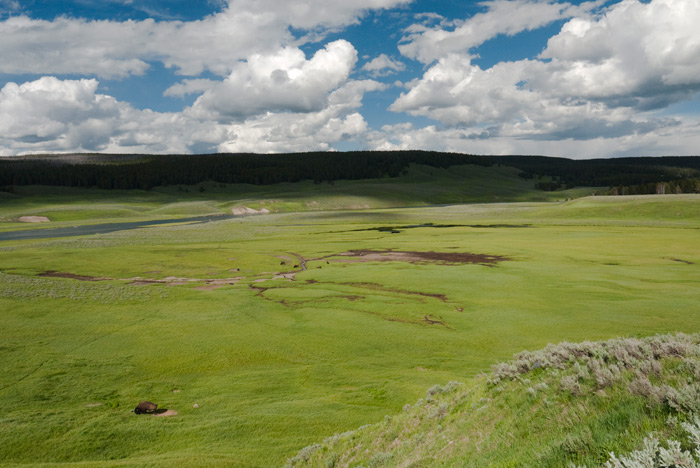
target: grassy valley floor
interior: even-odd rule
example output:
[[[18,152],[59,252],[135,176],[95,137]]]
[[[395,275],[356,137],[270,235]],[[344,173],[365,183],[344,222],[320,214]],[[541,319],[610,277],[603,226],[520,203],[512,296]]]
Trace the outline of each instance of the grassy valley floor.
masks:
[[[539,349],[550,343],[700,331],[697,305],[700,301],[700,196],[594,197],[555,203],[522,202],[389,208],[371,204],[371,209],[336,211],[331,200],[303,195],[298,203],[320,202],[303,212],[282,212],[197,224],[166,225],[83,237],[1,242],[0,264],[0,464],[58,466],[280,466],[307,444],[398,414],[433,386],[455,380],[466,382],[522,349]],[[52,223],[135,219],[220,213],[240,204],[261,209],[261,197],[203,196],[201,200],[173,206],[174,192],[165,204],[126,198],[115,208],[111,201],[80,202],[74,192],[67,198],[27,197],[0,202],[0,218],[67,213]],[[178,413],[170,417],[136,416],[130,411],[143,399]]]

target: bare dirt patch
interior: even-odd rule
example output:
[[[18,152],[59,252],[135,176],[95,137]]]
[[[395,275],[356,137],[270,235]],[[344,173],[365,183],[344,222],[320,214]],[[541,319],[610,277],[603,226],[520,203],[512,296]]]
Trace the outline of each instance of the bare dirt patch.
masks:
[[[162,281],[156,280],[142,279],[131,279],[129,284],[134,285],[143,285],[160,284],[164,282]]]
[[[204,285],[194,289],[201,290],[213,290],[228,285],[234,285],[246,277],[240,277],[213,279],[191,278],[170,276],[162,279],[154,279],[138,277],[125,279],[125,281],[129,281],[131,285],[141,285],[164,284],[170,286],[176,286],[185,285],[193,283],[204,283]]]
[[[211,279],[205,280],[206,283],[212,285],[218,286],[233,285],[237,284],[237,283],[245,278],[246,277],[236,277],[232,278],[216,279]]]
[[[175,416],[179,413],[177,411],[169,409],[158,409],[153,415],[153,416],[158,417],[170,417]]]
[[[96,277],[65,272],[59,272],[50,270],[38,274],[38,276],[45,277],[67,278],[82,281],[89,281],[91,282],[112,280],[114,278],[104,277]]]
[[[26,223],[35,223],[50,222],[50,218],[43,216],[22,216],[18,218],[18,221]]]
[[[253,279],[253,283],[261,283],[274,280],[281,279],[285,279],[289,281],[293,281],[295,280],[295,276],[298,272],[291,272],[289,273],[280,273],[276,274],[271,278],[261,278],[254,280]]]
[[[269,214],[271,210],[264,208],[257,210],[244,206],[235,206],[231,211],[234,216],[256,215],[265,214]]]
[[[286,279],[292,281],[296,278],[295,277],[296,273],[279,273],[281,274],[277,274],[272,278],[275,279]]]
[[[397,261],[413,263],[465,264],[477,264],[487,266],[495,266],[498,262],[509,260],[507,257],[491,255],[460,252],[437,252],[431,251],[427,252],[407,251],[381,250],[374,250],[365,249],[361,250],[352,250],[339,254],[339,256],[348,257],[360,262],[391,261]]]

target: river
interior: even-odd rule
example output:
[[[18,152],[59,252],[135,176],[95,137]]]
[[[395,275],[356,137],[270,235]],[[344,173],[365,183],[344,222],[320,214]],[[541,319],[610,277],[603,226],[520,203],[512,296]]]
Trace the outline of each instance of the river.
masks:
[[[0,241],[41,239],[80,236],[108,233],[125,230],[136,229],[156,225],[163,225],[181,223],[198,224],[235,218],[240,216],[221,214],[223,215],[214,215],[173,219],[150,220],[116,223],[109,223],[52,228],[31,229],[5,232],[0,232]]]

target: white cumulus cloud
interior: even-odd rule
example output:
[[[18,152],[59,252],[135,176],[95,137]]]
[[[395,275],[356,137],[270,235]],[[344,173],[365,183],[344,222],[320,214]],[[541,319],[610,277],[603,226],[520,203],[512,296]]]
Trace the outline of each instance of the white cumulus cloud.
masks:
[[[693,26],[700,21],[700,12],[694,0],[655,0],[645,3],[634,0],[626,0],[612,6],[595,18],[587,14],[572,19],[565,24],[560,33],[550,39],[547,47],[537,59],[498,63],[487,70],[475,65],[468,53],[451,52],[442,56],[392,104],[391,110],[429,117],[455,128],[471,128],[468,137],[473,139],[498,138],[530,139],[536,142],[547,141],[610,139],[651,134],[681,127],[681,119],[651,112],[688,99],[700,90],[700,35]],[[517,2],[523,5],[533,2]]]
[[[109,139],[111,130],[123,110],[114,98],[95,93],[98,83],[94,80],[72,80],[62,81],[52,77],[45,77],[38,80],[22,84],[7,83],[0,92],[0,146],[8,148],[18,148],[24,151],[39,150],[57,151],[78,148],[86,150],[99,150]]]
[[[237,119],[217,121],[198,114],[194,107],[180,112],[165,113],[136,109],[128,104],[97,92],[99,83],[94,79],[62,80],[52,77],[44,77],[38,80],[21,84],[9,83],[0,90],[0,155],[77,151],[169,153],[229,151],[279,152],[286,151],[330,150],[336,142],[361,138],[367,130],[367,123],[357,110],[361,105],[365,93],[384,89],[385,85],[372,80],[346,81],[326,95],[318,108],[301,112],[262,112]]]
[[[332,149],[334,143],[363,137],[367,130],[367,123],[357,110],[362,104],[362,100],[365,93],[384,89],[386,85],[370,80],[349,82],[329,95],[327,107],[315,112],[301,114],[295,113],[268,114],[228,126],[229,139],[218,146],[218,150],[224,152],[252,151],[257,152],[286,152],[315,150],[324,151]]]
[[[183,97],[190,94],[198,94],[208,90],[216,86],[219,82],[208,79],[187,79],[171,86],[163,92],[163,96],[170,97]]]
[[[52,21],[30,19],[23,16],[10,18],[0,23],[0,56],[4,57],[0,64],[0,73],[73,74],[95,75],[107,78],[117,78],[143,74],[148,70],[150,61],[159,61],[183,74],[195,76],[206,70],[222,75],[228,73],[237,61],[252,53],[274,49],[282,42],[290,39],[288,31],[273,23],[276,19],[270,16],[240,13],[236,15],[220,14],[192,22],[156,22],[152,20],[118,22],[105,20],[93,21],[60,17]]]
[[[322,37],[325,31],[354,23],[368,10],[394,7],[410,0],[359,0],[355,2],[320,1],[290,2],[275,0],[230,0],[220,12],[197,21],[100,21],[60,17],[50,21],[18,16],[0,22],[0,73],[94,75],[107,78],[123,78],[148,72],[151,62],[158,61],[184,75],[194,76],[168,87],[162,94],[172,97],[201,94],[191,107],[167,113],[136,109],[131,105],[99,92],[97,79],[65,80],[47,76],[27,83],[7,83],[0,95],[0,154],[77,151],[136,152],[203,152],[247,147],[245,142],[258,145],[258,151],[330,149],[333,143],[356,137],[368,128],[358,111],[365,93],[384,87],[375,81],[349,81],[358,57],[355,48],[344,39],[328,43],[308,59],[299,47],[305,39],[294,39],[289,27]],[[206,69],[225,78],[221,80],[196,77]]]
[[[700,21],[700,9],[696,0],[654,0],[646,4],[635,0],[627,0],[613,6],[604,16],[593,19],[574,19],[567,23],[558,35],[551,38],[540,57],[553,60],[552,70],[556,72],[547,82],[547,86],[557,86],[557,91],[563,93],[567,90],[578,90],[583,96],[602,97],[627,95],[643,104],[647,96],[652,95],[646,102],[650,107],[654,105],[653,100],[661,95],[671,95],[700,89],[700,33],[697,26]]]
[[[406,66],[405,64],[391,58],[385,54],[381,54],[363,65],[362,70],[369,72],[373,77],[387,76],[405,70]]]
[[[357,71],[358,51],[343,38],[324,44],[325,38],[361,21],[367,12],[406,6],[412,0],[308,0],[303,2],[276,0],[218,0],[221,9],[197,21],[156,20],[130,21],[92,20],[63,17],[48,21],[22,16],[23,2],[0,0],[0,70],[0,74],[44,76],[27,82],[7,83],[0,91],[0,154],[64,151],[171,152],[248,151],[270,152],[332,149],[338,142],[353,141],[377,149],[417,148],[490,153],[540,153],[575,157],[636,154],[688,153],[697,148],[700,125],[689,113],[673,115],[674,104],[697,100],[700,92],[700,9],[696,0],[595,0],[576,4],[571,0],[488,0],[480,3],[484,11],[469,18],[446,18],[430,12],[382,16],[382,21],[409,18],[417,23],[404,29],[398,46],[402,61],[373,48]],[[194,103],[178,112],[142,110],[108,95],[93,77],[111,79],[146,74],[157,61],[174,70],[182,79],[157,93],[170,97],[196,96]],[[409,58],[424,64],[422,74],[395,85],[404,89],[389,108],[394,112],[432,119],[435,123],[418,129],[408,122],[371,130],[361,112],[374,112],[377,106],[362,107],[365,94],[388,88],[374,80],[358,80],[358,76],[377,78],[405,71]],[[522,60],[499,62],[487,67],[478,62],[479,47],[489,40],[555,24],[563,24],[537,55]],[[307,55],[311,41],[320,45]]]
[[[375,150],[408,150],[429,148],[433,150],[474,154],[508,155],[519,154],[533,154],[580,159],[606,157],[639,156],[659,156],[679,154],[686,154],[700,145],[700,122],[696,119],[672,128],[661,128],[642,135],[629,135],[613,137],[597,137],[584,140],[567,139],[553,140],[542,140],[522,138],[514,138],[510,136],[492,136],[484,139],[472,131],[454,128],[443,128],[433,125],[417,128],[409,123],[385,126],[380,130],[368,132],[367,139],[368,147]]]
[[[488,11],[477,14],[466,20],[460,21],[454,29],[448,31],[442,27],[429,27],[421,25],[414,25],[407,29],[407,34],[398,48],[404,56],[426,63],[430,63],[451,53],[464,53],[499,35],[507,35],[511,36],[523,31],[537,29],[558,20],[572,17],[587,12],[603,3],[599,1],[585,2],[580,5],[573,5],[569,3],[559,3],[554,0],[490,0],[481,3]]]
[[[8,83],[0,91],[0,154],[13,154],[85,151],[173,153],[190,152],[197,148],[213,148],[225,138],[225,132],[219,126],[187,118],[181,113],[160,113],[147,110],[137,110],[127,103],[117,101],[112,97],[97,92],[98,83],[95,79],[72,80],[61,80],[54,77],[45,77],[21,84]]]
[[[316,31],[352,24],[365,12],[371,9],[391,8],[411,0],[358,0],[350,2],[312,0],[303,2],[293,2],[278,0],[230,0],[227,7],[220,12],[196,21],[132,21],[90,20],[60,17],[51,21],[32,19],[26,16],[12,17],[0,22],[0,73],[15,74],[29,73],[40,74],[75,74],[94,75],[106,78],[120,78],[146,73],[150,62],[159,61],[183,75],[196,76],[207,70],[222,76],[229,74],[239,61],[254,54],[268,54],[295,42],[289,27],[301,30]]]
[[[328,44],[308,60],[300,49],[293,47],[284,48],[273,55],[255,55],[238,64],[227,78],[204,92],[193,105],[191,113],[199,118],[209,118],[222,121],[229,120],[237,120],[267,112],[307,112],[318,111],[327,105],[328,95],[346,81],[357,60],[357,52],[351,44],[343,39]]]

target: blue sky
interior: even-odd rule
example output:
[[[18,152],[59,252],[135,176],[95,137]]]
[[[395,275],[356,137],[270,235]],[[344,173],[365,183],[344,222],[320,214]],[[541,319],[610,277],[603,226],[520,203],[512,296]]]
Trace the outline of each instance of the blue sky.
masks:
[[[150,153],[259,152],[420,149],[483,154],[539,154],[577,158],[637,155],[700,154],[700,11],[695,0],[490,0],[486,1],[412,0],[190,0],[0,0],[0,155],[59,152],[146,152]]]

